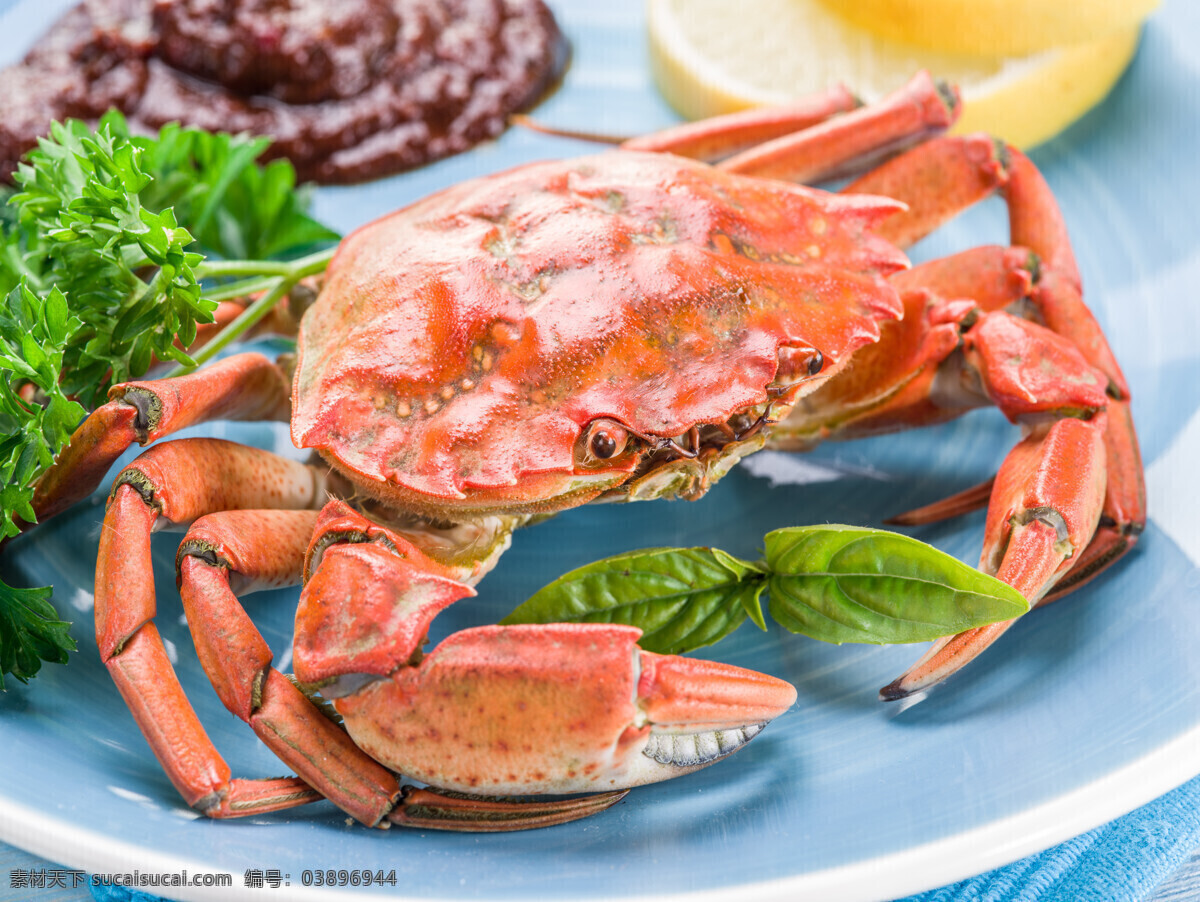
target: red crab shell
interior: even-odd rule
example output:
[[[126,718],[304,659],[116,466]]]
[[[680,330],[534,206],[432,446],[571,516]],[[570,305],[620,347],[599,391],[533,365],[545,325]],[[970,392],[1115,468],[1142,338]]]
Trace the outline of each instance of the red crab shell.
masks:
[[[346,239],[328,270],[326,286],[300,327],[292,430],[297,446],[315,448],[368,492],[401,505],[457,511],[554,509],[588,499],[629,476],[636,462],[626,459],[580,468],[576,444],[591,420],[609,417],[642,435],[675,436],[766,402],[782,346],[819,349],[825,359],[824,378],[840,370],[854,350],[879,338],[879,322],[900,317],[902,309],[885,276],[908,265],[904,255],[869,230],[901,205],[887,198],[834,195],[786,183],[728,175],[680,157],[624,152],[527,166],[450,188],[362,228]]]

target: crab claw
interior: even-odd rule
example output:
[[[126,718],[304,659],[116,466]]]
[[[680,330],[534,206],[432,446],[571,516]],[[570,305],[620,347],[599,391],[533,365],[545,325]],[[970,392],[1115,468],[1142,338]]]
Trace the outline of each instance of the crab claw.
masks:
[[[403,667],[334,702],[355,742],[376,760],[426,783],[455,791],[496,795],[594,792],[621,789],[671,778],[706,766],[740,748],[796,700],[795,688],[784,681],[726,664],[643,652],[635,645],[641,630],[625,626],[590,624],[486,626],[462,631],[446,639],[416,666]]]
[[[567,624],[487,626],[455,632],[425,656],[420,648],[437,613],[473,592],[455,568],[435,562],[398,531],[373,523],[340,502],[331,502],[320,515],[307,560],[309,575],[297,613],[293,666],[298,680],[332,701],[364,764],[378,763],[430,786],[388,799],[383,817],[396,824],[456,830],[512,830],[562,823],[600,811],[619,800],[624,789],[691,772],[737,750],[795,702],[796,690],[787,682],[734,666],[642,651],[637,645],[641,630],[625,625]],[[310,776],[328,796],[350,811],[358,807],[325,768]],[[519,801],[495,796],[565,795],[591,792],[589,799]],[[374,807],[359,818],[374,824],[380,812]]]

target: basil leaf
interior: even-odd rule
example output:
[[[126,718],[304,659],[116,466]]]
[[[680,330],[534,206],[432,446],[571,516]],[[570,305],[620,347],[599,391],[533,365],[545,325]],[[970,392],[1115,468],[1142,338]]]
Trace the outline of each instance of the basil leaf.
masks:
[[[1028,601],[1014,588],[922,542],[903,535],[877,530],[835,525],[779,529],[765,536],[766,558],[770,572],[770,612],[777,622],[792,631],[831,643],[853,642],[878,644],[921,642],[1021,615],[1029,609]]]
[[[736,629],[748,614],[763,627],[759,597],[766,584],[766,575],[759,567],[717,550],[706,548],[659,548],[626,553],[596,562],[569,572],[543,588],[501,622],[506,624],[564,622],[622,623],[643,629],[639,645],[649,651],[676,654],[712,644]]]

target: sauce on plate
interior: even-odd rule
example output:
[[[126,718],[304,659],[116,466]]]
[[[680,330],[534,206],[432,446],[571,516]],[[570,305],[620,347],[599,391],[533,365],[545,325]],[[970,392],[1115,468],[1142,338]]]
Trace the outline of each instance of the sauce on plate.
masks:
[[[275,139],[266,156],[291,158],[300,179],[329,183],[359,182],[406,169],[461,151],[502,132],[509,113],[532,105],[554,84],[566,62],[566,44],[551,14],[540,0],[85,0],[58,20],[21,62],[0,72],[0,178],[10,178],[18,160],[58,118],[96,119],[112,106],[123,110],[134,129],[152,131],[173,120],[210,130],[270,135]]]

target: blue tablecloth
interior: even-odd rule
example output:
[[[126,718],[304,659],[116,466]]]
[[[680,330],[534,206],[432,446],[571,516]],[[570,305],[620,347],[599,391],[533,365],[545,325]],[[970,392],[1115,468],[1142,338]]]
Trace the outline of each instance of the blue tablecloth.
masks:
[[[902,902],[1140,902],[1148,897],[1200,844],[1200,776],[1139,809],[1051,849],[965,881],[913,896]]]

